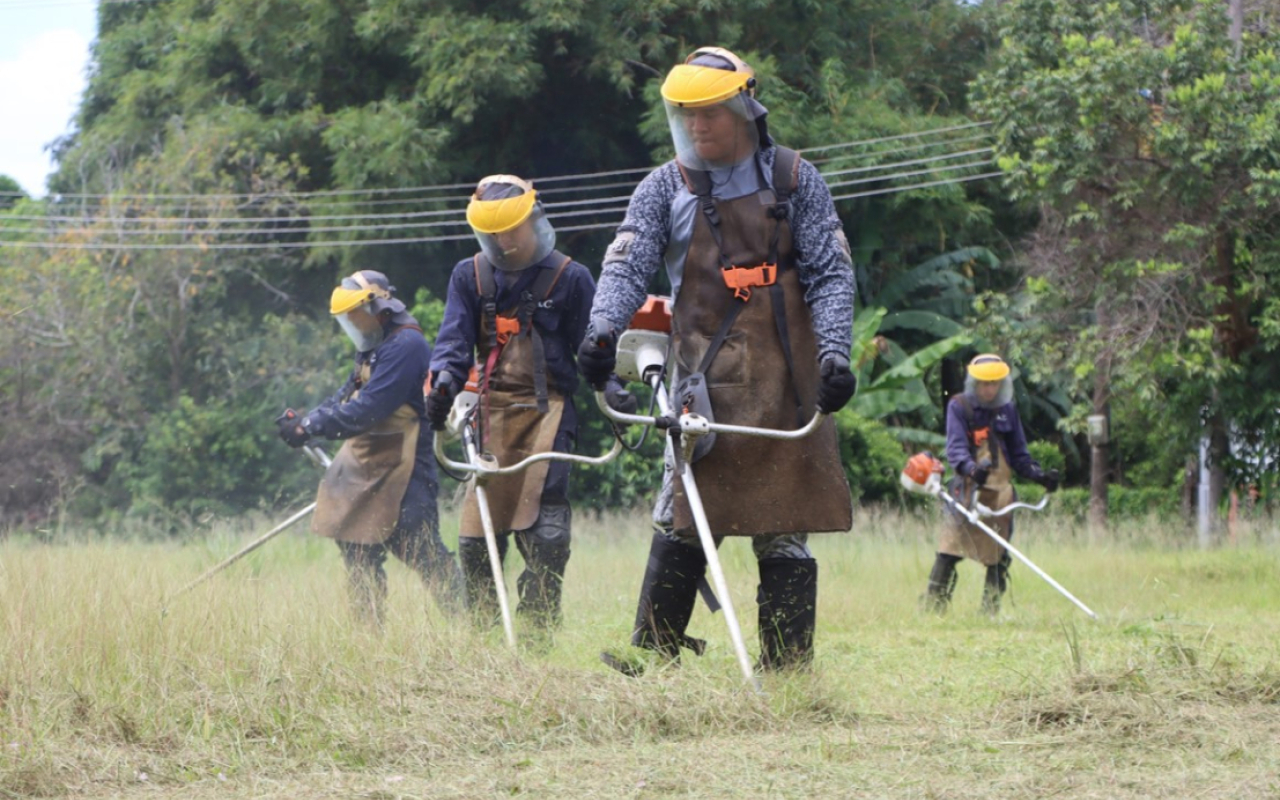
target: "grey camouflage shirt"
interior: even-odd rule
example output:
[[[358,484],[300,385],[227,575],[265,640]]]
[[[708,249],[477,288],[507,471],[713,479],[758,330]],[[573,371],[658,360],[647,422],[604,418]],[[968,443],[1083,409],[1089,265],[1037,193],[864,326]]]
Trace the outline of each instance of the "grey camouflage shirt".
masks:
[[[695,199],[688,191],[676,163],[672,160],[645,176],[632,195],[625,218],[606,254],[592,309],[592,318],[604,317],[615,330],[624,331],[635,312],[643,303],[655,272],[665,263],[677,295],[683,264],[694,222]],[[849,357],[855,287],[849,248],[827,186],[814,164],[801,159],[790,217],[797,274],[813,317],[819,361],[829,353]],[[755,154],[766,182],[771,180],[776,148],[770,145]],[[723,188],[713,175],[713,195],[730,199],[736,194],[720,195],[727,186],[731,192],[734,182],[726,181]]]

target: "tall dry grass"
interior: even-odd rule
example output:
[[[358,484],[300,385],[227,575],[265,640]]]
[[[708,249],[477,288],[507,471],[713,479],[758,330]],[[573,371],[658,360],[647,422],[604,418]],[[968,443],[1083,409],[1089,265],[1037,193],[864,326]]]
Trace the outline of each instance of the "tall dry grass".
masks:
[[[916,604],[932,560],[937,518],[862,512],[851,535],[814,537],[821,568],[817,664],[811,674],[766,677],[763,697],[744,687],[721,617],[698,607],[690,631],[711,641],[709,654],[632,681],[601,666],[598,651],[626,642],[649,537],[645,514],[578,518],[566,590],[566,621],[552,648],[508,652],[499,630],[478,633],[443,617],[407,570],[392,562],[389,621],[380,635],[348,620],[341,563],[333,543],[288,533],[177,601],[169,595],[248,540],[242,521],[189,546],[98,539],[49,544],[18,537],[0,545],[0,797],[454,797],[993,796],[1277,796],[1280,766],[1276,624],[1280,619],[1280,562],[1273,525],[1261,522],[1230,547],[1198,552],[1188,532],[1135,523],[1099,537],[1059,519],[1023,515],[1015,538],[1028,555],[1102,615],[1091,622],[1027,570],[1015,566],[1012,594],[997,621],[978,614],[982,570],[966,562],[949,616],[920,614]],[[730,539],[721,550],[733,598],[754,652],[756,571],[747,541]]]

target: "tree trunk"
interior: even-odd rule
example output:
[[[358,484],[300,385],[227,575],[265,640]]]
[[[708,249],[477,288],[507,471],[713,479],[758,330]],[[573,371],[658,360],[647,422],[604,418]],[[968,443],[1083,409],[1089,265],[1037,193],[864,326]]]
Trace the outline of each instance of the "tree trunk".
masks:
[[[1241,55],[1244,14],[1244,5],[1243,0],[1228,0],[1230,21],[1229,36],[1234,45],[1234,58],[1239,59]]]
[[[1109,443],[1092,444],[1090,467],[1090,497],[1088,519],[1091,538],[1101,536],[1107,529],[1108,519]],[[1109,407],[1109,392],[1111,357],[1109,350],[1105,347],[1095,363],[1092,414],[1107,416]],[[1096,322],[1100,331],[1107,332],[1109,324],[1109,310],[1100,301],[1096,310]],[[1111,434],[1108,430],[1108,443]]]
[[[1212,537],[1216,542],[1221,531],[1221,519],[1218,511],[1221,506],[1226,484],[1224,464],[1230,448],[1227,425],[1220,413],[1215,412],[1208,421],[1209,451],[1209,478],[1208,507]]]

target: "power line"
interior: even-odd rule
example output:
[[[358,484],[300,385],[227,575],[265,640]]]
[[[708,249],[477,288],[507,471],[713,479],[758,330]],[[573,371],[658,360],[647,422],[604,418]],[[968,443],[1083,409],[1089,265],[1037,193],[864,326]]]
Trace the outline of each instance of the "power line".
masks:
[[[147,244],[131,244],[111,242],[42,242],[30,241],[0,242],[0,246],[25,249],[114,251],[119,250],[147,250],[208,251],[231,250],[239,251],[334,247],[373,246],[436,243],[474,239],[470,234],[455,235],[352,240],[331,240],[316,242],[259,242]],[[995,171],[980,174],[832,196],[835,202],[852,199],[892,194],[937,186],[958,184],[1000,176],[1002,172]],[[622,217],[613,221],[558,227],[557,232],[562,233],[616,228],[622,221]]]
[[[223,227],[271,224],[272,228],[261,233],[286,233],[291,226],[307,229],[317,222],[352,222],[351,230],[363,227],[371,229],[431,227],[409,221],[443,217],[451,219],[434,224],[445,226],[458,225],[459,210],[454,208],[436,210],[351,214],[295,214],[259,217],[229,216],[168,217],[138,216],[106,217],[113,225],[134,227],[209,225]],[[826,180],[842,175],[877,172],[966,157],[990,152],[992,148],[980,148],[920,158],[821,173]],[[553,211],[560,209],[603,206],[629,202],[630,194],[546,202],[543,207]],[[53,223],[80,227],[101,219],[90,216],[48,216],[9,214],[5,218],[16,221]],[[872,180],[891,180],[902,177],[904,173],[874,175]],[[584,213],[556,211],[550,217],[571,216]],[[35,228],[14,229],[9,231],[38,232]],[[398,225],[381,224],[389,220],[403,221]],[[635,184],[629,182],[621,185],[633,189]],[[904,174],[916,175],[918,171]],[[246,229],[239,233],[253,232]]]
[[[241,200],[255,202],[276,198],[284,198],[295,201],[312,198],[363,197],[378,195],[400,195],[474,189],[475,183],[468,182],[404,187],[391,187],[360,189],[338,189],[301,192],[219,193],[178,193],[128,194],[86,194],[68,193],[56,195],[61,200],[95,200],[110,199],[116,201],[139,199],[144,201],[192,199],[215,200]],[[803,149],[806,154],[859,147],[900,140],[935,136],[943,133],[989,126],[991,122],[976,122],[966,124],[882,137],[844,142]],[[528,178],[541,191],[542,184],[589,180],[597,178],[645,173],[654,170],[654,166],[582,173],[574,173]],[[26,197],[22,192],[0,192],[0,197]],[[468,199],[470,195],[450,198],[433,198],[440,201]],[[853,157],[878,155],[877,150],[865,153],[847,155]],[[555,187],[544,191],[560,191],[562,187]]]

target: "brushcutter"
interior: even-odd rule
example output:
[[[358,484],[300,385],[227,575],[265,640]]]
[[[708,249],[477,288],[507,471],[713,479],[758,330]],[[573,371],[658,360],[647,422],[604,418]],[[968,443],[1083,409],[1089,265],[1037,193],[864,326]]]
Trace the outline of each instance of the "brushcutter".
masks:
[[[309,515],[316,507],[317,503],[313,502],[304,508],[298,511],[282,522],[238,551],[210,569],[171,595],[162,608],[162,615],[167,613],[168,605],[178,598],[268,542]],[[330,457],[320,448],[311,444],[305,444],[302,449],[311,461],[323,469],[327,469],[331,462]]]
[[[750,661],[707,516],[691,467],[694,449],[700,438],[715,434],[740,435],[783,440],[803,439],[816,431],[827,416],[818,411],[804,427],[789,431],[712,422],[702,415],[688,411],[674,412],[664,385],[671,332],[671,313],[666,298],[651,296],[618,340],[616,372],[621,379],[647,384],[652,391],[660,413],[656,416],[622,413],[607,405],[603,391],[596,391],[597,404],[606,416],[616,423],[642,425],[667,431],[669,436],[676,437],[675,469],[682,483],[699,538],[739,664],[745,679],[758,693],[762,689]]]
[[[1045,581],[1087,615],[1096,620],[1098,615],[1094,612],[983,521],[987,519],[1004,516],[1017,509],[1041,510],[1047,505],[1048,495],[1035,505],[1018,502],[1010,504],[998,510],[992,510],[976,500],[976,487],[968,507],[951,495],[942,484],[942,475],[945,469],[941,462],[929,452],[922,452],[914,455],[909,459],[900,476],[900,483],[909,492],[937,496]]]
[[[436,433],[433,449],[437,460],[450,475],[470,482],[475,494],[507,643],[513,650],[517,646],[503,570],[485,484],[494,477],[517,473],[535,464],[546,461],[560,461],[594,466],[608,463],[622,451],[622,441],[616,437],[613,447],[603,455],[594,457],[550,451],[533,454],[514,464],[501,467],[493,455],[485,451],[477,444],[479,403],[478,381],[474,370],[465,387],[456,397],[444,430]],[[450,459],[445,450],[446,444],[461,439],[466,461],[461,462]]]

